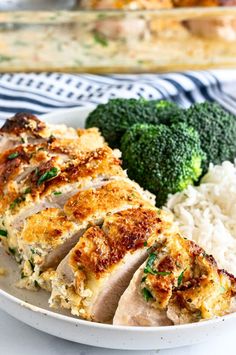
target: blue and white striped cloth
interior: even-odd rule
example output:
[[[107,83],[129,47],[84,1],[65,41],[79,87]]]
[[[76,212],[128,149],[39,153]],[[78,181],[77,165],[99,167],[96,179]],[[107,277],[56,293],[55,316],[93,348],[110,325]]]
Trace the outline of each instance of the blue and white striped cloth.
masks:
[[[195,102],[201,102],[205,100],[216,101],[236,115],[236,70],[213,70],[211,71],[190,71],[182,73],[156,74],[130,75],[113,75],[105,76],[85,74],[81,75],[52,73],[30,74],[4,74],[0,75],[0,118],[3,119],[10,116],[19,111],[28,111],[37,114],[41,114],[60,109],[70,108],[107,102],[108,99],[116,97],[137,98],[142,97],[148,99],[168,99],[176,102],[183,107],[187,107]]]

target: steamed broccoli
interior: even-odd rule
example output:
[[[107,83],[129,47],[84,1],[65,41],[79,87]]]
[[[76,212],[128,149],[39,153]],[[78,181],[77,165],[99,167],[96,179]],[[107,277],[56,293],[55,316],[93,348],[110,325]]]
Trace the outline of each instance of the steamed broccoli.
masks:
[[[170,119],[172,123],[179,122],[183,122],[192,127],[198,132],[201,142],[201,146],[207,157],[203,164],[203,172],[206,172],[210,163],[219,164],[226,160],[233,162],[236,156],[236,117],[227,112],[219,105],[215,103],[205,102],[191,106],[188,110],[186,110],[184,115],[179,116],[177,120],[174,117]]]
[[[153,124],[169,122],[170,115],[174,120],[181,116],[183,110],[173,103],[166,101],[149,101],[142,99],[137,100],[135,99],[124,99],[120,98],[111,100],[106,104],[100,104],[88,117],[86,123],[86,128],[94,127],[98,127],[106,140],[112,148],[120,147],[120,141],[122,136],[128,128],[137,123],[151,123]]]
[[[170,127],[163,125],[137,124],[129,129],[124,135],[121,142],[121,147],[124,165],[128,170],[129,177],[136,180],[143,187],[156,194],[157,198],[157,205],[162,206],[166,201],[168,194],[183,190],[189,185],[197,181],[202,172],[201,165],[205,158],[205,155],[201,148],[198,133],[192,128],[184,124],[177,124]]]

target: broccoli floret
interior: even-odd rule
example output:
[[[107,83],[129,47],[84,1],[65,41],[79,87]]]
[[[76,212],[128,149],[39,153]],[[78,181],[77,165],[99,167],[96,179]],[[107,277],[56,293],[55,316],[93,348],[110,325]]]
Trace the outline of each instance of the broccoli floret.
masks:
[[[203,164],[203,173],[205,173],[209,167],[209,163],[220,164],[226,160],[233,162],[236,156],[236,117],[226,111],[219,105],[215,103],[205,102],[204,103],[196,104],[192,106],[180,117],[178,119],[178,122],[183,122],[192,127],[199,133],[202,148],[208,157]],[[172,123],[177,121],[174,117],[171,121]]]
[[[86,123],[86,128],[98,127],[106,140],[112,148],[120,147],[120,141],[122,136],[128,128],[137,123],[149,123],[156,124],[168,121],[169,117],[171,116],[176,119],[181,115],[183,110],[173,103],[166,101],[154,101],[156,100],[149,101],[142,99],[126,99],[120,98],[111,100],[106,104],[100,104],[88,117]]]
[[[197,181],[202,172],[201,165],[205,158],[205,154],[202,150],[198,133],[192,128],[184,124],[175,124],[170,127],[163,125],[135,124],[124,135],[121,142],[121,147],[124,167],[128,170],[128,174],[131,179],[135,179],[141,186],[156,194],[157,198],[157,206],[161,207],[167,200],[168,194],[175,193],[184,189],[189,185]]]
[[[164,124],[168,125],[172,124],[172,120],[176,122],[180,121],[185,112],[185,110],[181,108],[176,104],[175,103],[164,100],[159,100],[161,101],[156,101],[156,109],[158,121],[159,124]],[[150,123],[148,122],[141,122],[144,123]]]

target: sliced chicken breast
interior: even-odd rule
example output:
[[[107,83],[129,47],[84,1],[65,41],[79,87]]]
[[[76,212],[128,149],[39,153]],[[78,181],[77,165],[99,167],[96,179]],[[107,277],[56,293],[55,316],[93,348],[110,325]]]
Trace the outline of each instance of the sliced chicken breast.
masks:
[[[189,323],[224,315],[231,312],[235,309],[236,279],[231,275],[222,270],[219,270],[213,257],[208,255],[199,247],[191,241],[187,240],[178,234],[174,234],[171,236],[151,236],[147,243],[149,247],[149,256],[147,260],[136,273],[129,286],[124,293],[121,298],[113,320],[114,324],[133,325],[152,325],[177,324]],[[133,298],[133,303],[131,307],[129,301]]]
[[[0,128],[0,152],[13,148],[15,146],[23,144],[37,144],[41,143],[46,139],[52,136],[59,138],[67,138],[72,139],[78,137],[76,130],[68,127],[64,125],[47,125],[43,122],[39,120],[36,116],[29,113],[17,113],[16,115],[9,119],[5,121],[4,125]]]
[[[140,286],[142,281],[144,270],[146,265],[146,261],[135,273],[128,287],[125,291],[121,297],[119,301],[118,306],[113,319],[113,324],[116,325],[143,326],[160,326],[173,325],[172,321],[168,318],[165,310],[157,310],[156,308],[152,307],[150,303],[145,302],[143,295],[142,295]]]
[[[124,291],[138,266],[141,265],[147,256],[147,252],[144,246],[149,236],[153,233],[158,234],[169,230],[172,225],[172,218],[170,215],[160,211],[153,207],[149,208],[140,207],[130,209],[105,217],[104,221],[101,227],[98,226],[89,228],[80,239],[77,244],[68,255],[60,264],[54,277],[52,283],[52,294],[50,300],[51,307],[61,307],[71,309],[72,314],[91,320],[102,322],[111,322],[120,297]]]
[[[21,182],[23,182],[32,171],[34,171],[42,165],[52,159],[57,159],[57,163],[60,167],[67,162],[74,160],[83,155],[89,152],[95,151],[100,148],[104,147],[104,141],[97,130],[89,129],[86,135],[84,132],[75,139],[63,139],[51,138],[40,144],[34,145],[30,144],[18,146],[10,150],[6,151],[0,155],[0,192],[3,194],[7,194],[15,192],[16,193],[20,191],[21,187]]]
[[[34,285],[35,280],[41,285],[40,278],[41,273],[51,268],[55,268],[77,242],[81,236],[89,226],[102,223],[105,217],[110,214],[133,207],[137,207],[144,206],[152,208],[151,204],[143,199],[139,192],[135,189],[135,185],[127,179],[125,180],[116,180],[109,182],[99,187],[80,191],[69,199],[64,208],[48,208],[30,216],[24,219],[22,228],[14,231],[14,239],[10,238],[9,244],[11,249],[15,248],[15,255],[22,265],[24,280],[21,284]]]
[[[63,207],[67,200],[74,194],[81,190],[104,183],[115,177],[126,178],[126,174],[120,166],[120,161],[114,155],[112,150],[106,146],[91,152],[86,152],[77,156],[75,159],[61,164],[61,159],[57,156],[52,157],[51,159],[41,164],[25,178],[24,182],[21,186],[21,192],[17,194],[15,193],[5,195],[0,202],[0,213],[2,216],[2,224],[8,232],[8,242],[12,237],[14,241],[16,232],[21,229],[25,218],[46,208],[55,207]]]
[[[39,144],[46,141],[61,140],[61,145],[64,146],[64,151],[67,142],[67,148],[70,153],[73,150],[75,152],[81,151],[94,150],[104,145],[104,140],[97,128],[86,129],[80,129],[76,130],[63,124],[59,125],[47,125],[43,122],[39,120],[36,116],[29,113],[18,113],[11,118],[6,120],[0,131],[0,153],[13,148],[19,145],[32,144]]]

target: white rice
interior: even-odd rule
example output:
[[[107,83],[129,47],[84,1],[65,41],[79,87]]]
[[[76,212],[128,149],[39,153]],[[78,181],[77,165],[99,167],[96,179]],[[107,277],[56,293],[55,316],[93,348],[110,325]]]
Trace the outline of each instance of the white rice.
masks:
[[[169,197],[167,208],[171,210],[174,214],[177,222],[183,235],[190,239],[194,240],[197,244],[204,248],[206,252],[213,255],[220,267],[236,275],[236,165],[226,161],[220,166],[211,166],[208,173],[203,177],[200,186],[190,186],[185,190]]]

